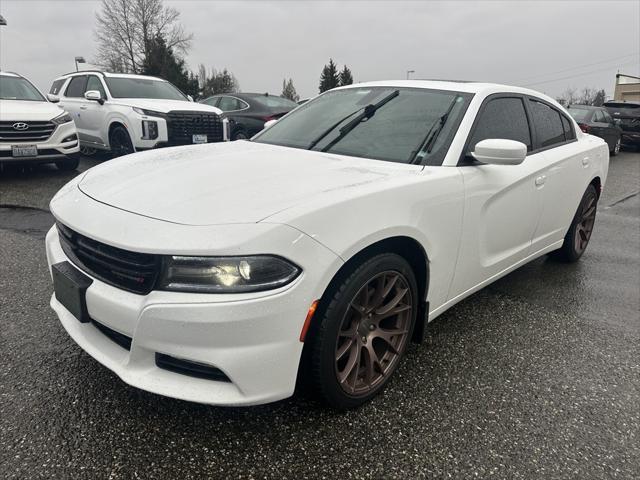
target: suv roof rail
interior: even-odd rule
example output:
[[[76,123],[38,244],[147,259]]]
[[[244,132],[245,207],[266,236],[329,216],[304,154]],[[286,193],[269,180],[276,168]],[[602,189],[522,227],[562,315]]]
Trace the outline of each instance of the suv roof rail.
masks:
[[[88,70],[73,71],[59,75],[60,76],[57,78],[61,77],[69,75],[79,74],[88,73],[100,73],[104,74],[105,72],[106,71],[95,69],[90,69]]]

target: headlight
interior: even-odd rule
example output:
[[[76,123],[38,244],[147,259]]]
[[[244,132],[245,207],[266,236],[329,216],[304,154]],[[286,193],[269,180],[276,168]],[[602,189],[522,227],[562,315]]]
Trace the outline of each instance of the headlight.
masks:
[[[167,116],[164,113],[155,111],[142,109],[137,107],[132,107],[133,111],[139,114],[139,115],[154,116],[159,117],[163,117]]]
[[[63,112],[62,114],[58,116],[51,120],[53,124],[59,125],[67,123],[72,121],[72,117],[67,112]]]
[[[142,120],[142,139],[148,140],[152,140],[158,138],[158,125],[156,121],[146,120]]]
[[[228,293],[251,292],[274,289],[286,285],[295,279],[300,274],[301,269],[293,264],[279,257],[264,255],[238,257],[196,257],[174,256],[165,258],[159,289],[166,290],[188,292],[215,293]]]

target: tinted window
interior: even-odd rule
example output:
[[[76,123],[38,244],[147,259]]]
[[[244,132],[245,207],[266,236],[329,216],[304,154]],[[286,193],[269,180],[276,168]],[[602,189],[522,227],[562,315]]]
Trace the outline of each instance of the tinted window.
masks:
[[[575,135],[573,128],[570,121],[563,115],[561,115],[561,118],[565,135],[565,138],[567,141],[572,140],[576,138]]]
[[[288,111],[298,106],[296,103],[288,99],[276,96],[268,95],[262,95],[258,96],[252,97],[252,101],[259,104],[264,108],[274,110],[281,110]]]
[[[586,109],[582,108],[576,108],[572,107],[568,109],[569,114],[578,122],[586,122],[590,115],[591,110]]]
[[[496,98],[488,102],[483,108],[479,115],[468,147],[469,151],[473,151],[477,143],[486,139],[505,139],[518,141],[527,145],[528,151],[532,149],[531,137],[527,118],[523,102],[520,98]]]
[[[236,98],[230,97],[222,97],[218,106],[221,110],[225,112],[229,111],[238,110],[242,108],[240,102]]]
[[[538,139],[539,147],[543,148],[565,142],[565,137],[560,115],[558,111],[545,104],[531,99],[530,104],[530,108]]]
[[[102,83],[98,77],[92,75],[88,77],[88,79],[87,86],[85,91],[96,90],[100,92],[103,99],[107,98],[106,97],[106,94]]]
[[[601,123],[605,122],[604,116],[602,112],[598,110],[594,112],[594,114],[593,121],[596,122]]]
[[[613,119],[612,118],[607,111],[603,111],[604,121],[607,123],[613,123]]]
[[[59,95],[61,89],[64,84],[66,79],[58,79],[60,80],[55,80],[52,85],[49,92],[50,94]]]
[[[66,90],[65,95],[67,97],[82,97],[84,93],[87,80],[87,76],[74,76],[71,80]]]
[[[201,101],[201,103],[206,104],[212,106],[217,106],[217,104],[219,100],[220,97],[210,97],[206,99]]]
[[[330,91],[308,102],[280,120],[253,140],[258,143],[265,143],[359,157],[405,163],[412,161],[423,164],[440,165],[472,95],[450,91],[442,91],[419,88],[365,87],[353,87],[349,89]],[[366,121],[350,123],[376,104],[380,105]],[[434,132],[442,121],[442,128],[436,139],[431,141],[428,149],[425,142],[428,132]]]

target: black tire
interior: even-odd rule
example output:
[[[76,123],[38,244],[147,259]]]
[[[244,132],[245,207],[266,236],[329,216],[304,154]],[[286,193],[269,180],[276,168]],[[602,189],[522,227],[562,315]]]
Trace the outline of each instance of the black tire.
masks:
[[[610,157],[617,156],[620,151],[621,147],[621,139],[619,136],[615,145],[613,149],[610,150]]]
[[[304,383],[326,403],[339,410],[354,408],[368,401],[384,388],[395,371],[403,356],[413,333],[418,307],[418,293],[417,284],[413,270],[405,259],[394,253],[384,253],[372,257],[348,271],[325,293],[306,340],[303,368]],[[394,312],[410,305],[410,310],[406,309],[401,313],[390,315],[382,311],[400,295],[404,295],[401,303],[394,303],[391,308]],[[365,324],[373,315],[382,319],[372,328],[373,320]],[[369,288],[376,280],[382,286],[380,290]],[[343,329],[346,324],[354,333],[352,337]],[[376,376],[375,383],[365,384],[372,378],[371,374]],[[339,371],[343,356],[345,365],[343,372]],[[361,391],[355,392],[359,381],[363,384]],[[362,310],[354,305],[355,300],[363,306]],[[381,304],[376,304],[376,299],[382,294]],[[368,305],[373,305],[372,310],[366,311]],[[392,290],[386,290],[391,282]],[[383,341],[382,335],[389,339]],[[341,374],[345,379],[339,381]],[[354,356],[358,358],[352,362]]]
[[[239,140],[245,140],[249,138],[248,134],[243,130],[238,130],[232,134],[232,141]]]
[[[597,208],[598,196],[594,185],[589,185],[582,198],[563,243],[562,247],[554,253],[559,260],[567,262],[575,262],[582,256],[588,245],[593,229]]]
[[[109,139],[111,155],[114,158],[130,154],[135,152],[131,139],[127,130],[122,125],[117,125],[110,130]]]
[[[79,157],[68,157],[64,160],[56,161],[55,164],[58,170],[65,171],[72,171],[77,169],[79,165]]]

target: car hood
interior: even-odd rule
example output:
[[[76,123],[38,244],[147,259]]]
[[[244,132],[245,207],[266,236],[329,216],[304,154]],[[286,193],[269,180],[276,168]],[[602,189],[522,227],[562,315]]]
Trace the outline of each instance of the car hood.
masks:
[[[310,200],[320,195],[331,195],[337,191],[366,185],[400,175],[413,175],[421,169],[417,166],[331,155],[322,153],[243,141],[168,148],[138,153],[105,163],[88,171],[78,186],[83,193],[97,201],[130,212],[152,218],[185,225],[207,225],[260,222],[272,215]]]
[[[61,114],[63,110],[58,105],[44,101],[0,100],[0,121],[48,121]]]
[[[124,98],[113,99],[113,103],[117,104],[165,113],[172,111],[186,111],[209,112],[219,114],[223,112],[219,109],[209,105],[187,101],[158,99]]]

